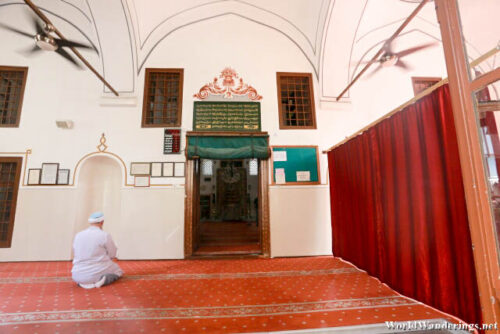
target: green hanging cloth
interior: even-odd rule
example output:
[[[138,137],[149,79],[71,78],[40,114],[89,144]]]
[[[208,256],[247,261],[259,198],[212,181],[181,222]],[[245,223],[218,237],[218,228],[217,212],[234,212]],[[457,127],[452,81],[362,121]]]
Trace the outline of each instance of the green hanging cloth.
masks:
[[[268,136],[244,136],[240,137],[230,136],[188,136],[187,155],[188,159],[198,158],[207,159],[239,159],[252,158],[265,159],[269,158]]]

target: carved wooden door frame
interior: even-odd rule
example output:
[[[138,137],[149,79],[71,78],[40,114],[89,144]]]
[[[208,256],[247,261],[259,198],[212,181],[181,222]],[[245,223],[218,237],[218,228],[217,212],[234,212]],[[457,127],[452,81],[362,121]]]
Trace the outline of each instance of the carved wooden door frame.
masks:
[[[196,182],[198,181],[195,172],[196,164],[196,160],[186,160],[185,191],[185,217],[184,240],[184,257],[189,259],[193,254],[195,244],[193,238],[195,219],[197,219],[196,192]],[[262,254],[265,258],[270,256],[270,224],[269,201],[269,167],[268,160],[259,160],[259,199],[258,204],[259,218],[259,226],[261,226],[261,246]]]

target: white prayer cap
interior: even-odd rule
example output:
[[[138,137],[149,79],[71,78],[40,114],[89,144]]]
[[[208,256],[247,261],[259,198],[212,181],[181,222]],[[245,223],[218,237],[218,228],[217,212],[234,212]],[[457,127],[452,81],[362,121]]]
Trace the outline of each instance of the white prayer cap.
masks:
[[[88,220],[89,223],[99,223],[104,221],[104,214],[101,212],[95,212],[91,214]]]

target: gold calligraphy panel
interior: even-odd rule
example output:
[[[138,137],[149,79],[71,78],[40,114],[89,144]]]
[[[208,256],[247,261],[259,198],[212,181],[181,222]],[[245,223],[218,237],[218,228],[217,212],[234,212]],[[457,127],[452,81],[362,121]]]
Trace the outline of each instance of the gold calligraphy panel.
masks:
[[[196,101],[194,104],[193,131],[261,131],[261,126],[260,103],[256,102],[216,102]]]

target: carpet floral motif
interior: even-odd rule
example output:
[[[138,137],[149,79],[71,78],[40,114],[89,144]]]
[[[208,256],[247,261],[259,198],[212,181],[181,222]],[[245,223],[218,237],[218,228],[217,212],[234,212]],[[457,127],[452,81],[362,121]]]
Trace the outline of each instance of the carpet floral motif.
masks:
[[[332,300],[317,302],[273,304],[267,305],[256,305],[213,307],[169,308],[94,310],[83,310],[50,312],[0,313],[0,325],[27,323],[74,321],[95,321],[125,319],[131,320],[158,319],[203,318],[212,318],[260,316],[269,316],[281,314],[292,314],[309,312],[334,311],[350,309],[412,305],[418,304],[403,297],[397,296],[393,297],[337,300]]]

